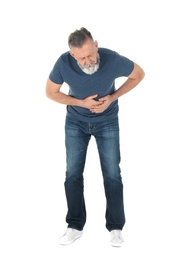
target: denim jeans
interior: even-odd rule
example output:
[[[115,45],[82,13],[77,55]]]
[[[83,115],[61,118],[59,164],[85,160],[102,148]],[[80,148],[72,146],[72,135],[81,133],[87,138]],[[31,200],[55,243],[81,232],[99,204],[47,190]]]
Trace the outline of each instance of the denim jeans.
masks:
[[[110,231],[114,229],[122,229],[125,223],[125,219],[123,199],[123,185],[119,167],[120,159],[119,136],[119,131],[118,118],[117,118],[102,122],[92,123],[83,122],[66,116],[65,131],[66,159],[67,168],[66,169],[65,189],[68,211],[66,217],[66,222],[68,223],[68,227],[74,228],[78,230],[82,230],[86,221],[86,209],[84,197],[84,180],[83,175],[86,158],[87,149],[91,135],[95,138],[99,154],[104,186],[106,201],[106,210],[105,214],[106,220],[106,228]]]

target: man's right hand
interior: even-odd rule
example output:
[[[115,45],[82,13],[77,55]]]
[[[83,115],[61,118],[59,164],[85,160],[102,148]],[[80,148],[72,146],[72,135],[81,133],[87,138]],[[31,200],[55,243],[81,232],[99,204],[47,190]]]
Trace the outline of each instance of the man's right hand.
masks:
[[[103,101],[98,101],[94,99],[97,98],[98,94],[96,94],[91,96],[90,96],[82,100],[83,107],[88,109],[90,110],[94,108],[94,106],[98,106],[103,104]]]

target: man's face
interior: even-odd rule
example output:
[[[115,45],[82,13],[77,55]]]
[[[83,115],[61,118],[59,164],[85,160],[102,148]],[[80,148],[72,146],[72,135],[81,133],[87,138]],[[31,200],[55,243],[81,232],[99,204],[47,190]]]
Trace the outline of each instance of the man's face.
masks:
[[[97,63],[98,61],[98,43],[96,42],[94,42],[89,39],[87,39],[83,46],[80,48],[76,47],[72,47],[70,53],[77,61],[80,66],[86,73],[91,74],[95,72],[97,70],[95,70],[98,65]]]

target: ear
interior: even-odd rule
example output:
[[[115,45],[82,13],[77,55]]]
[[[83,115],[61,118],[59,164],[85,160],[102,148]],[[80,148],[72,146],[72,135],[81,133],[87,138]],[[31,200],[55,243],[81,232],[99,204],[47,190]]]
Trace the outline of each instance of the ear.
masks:
[[[97,49],[98,47],[98,42],[96,41],[95,40],[94,44]]]

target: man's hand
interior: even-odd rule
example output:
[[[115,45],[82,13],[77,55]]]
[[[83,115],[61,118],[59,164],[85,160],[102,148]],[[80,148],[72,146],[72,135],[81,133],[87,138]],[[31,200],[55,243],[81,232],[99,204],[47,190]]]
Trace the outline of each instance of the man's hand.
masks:
[[[103,101],[98,100],[98,101],[94,99],[99,95],[96,94],[91,96],[90,96],[86,98],[83,100],[82,101],[82,106],[85,108],[89,109],[91,112],[91,110],[93,107],[97,107],[103,104]]]
[[[106,95],[108,96],[103,97],[98,100],[98,102],[102,102],[98,104],[98,103],[92,106],[90,110],[91,112],[96,113],[101,113],[107,109],[111,103],[112,102],[111,95]]]

